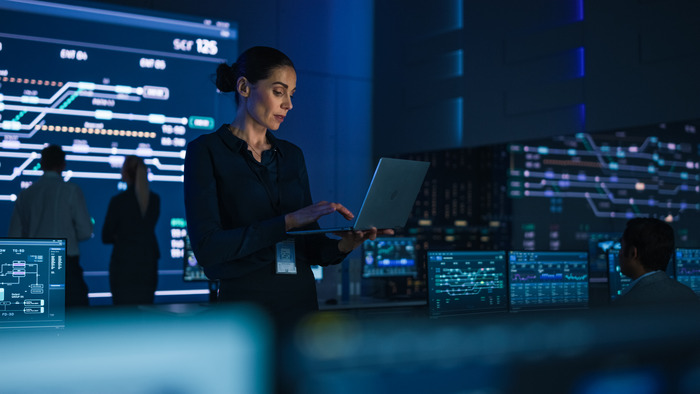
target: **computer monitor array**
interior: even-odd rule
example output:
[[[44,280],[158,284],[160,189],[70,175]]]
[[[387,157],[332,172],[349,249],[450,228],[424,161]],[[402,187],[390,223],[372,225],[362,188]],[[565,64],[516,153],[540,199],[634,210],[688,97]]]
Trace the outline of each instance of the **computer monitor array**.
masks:
[[[559,309],[587,308],[589,304],[589,257],[587,251],[446,251],[432,250],[427,252],[427,271],[429,312],[432,317],[455,315],[476,312],[510,312]]]
[[[374,240],[368,240],[363,243],[363,264],[362,275],[364,278],[387,277],[417,277],[416,237],[379,237]]]
[[[39,329],[43,328],[60,329],[65,328],[65,291],[66,239],[45,239],[1,238],[0,243],[0,329]]]

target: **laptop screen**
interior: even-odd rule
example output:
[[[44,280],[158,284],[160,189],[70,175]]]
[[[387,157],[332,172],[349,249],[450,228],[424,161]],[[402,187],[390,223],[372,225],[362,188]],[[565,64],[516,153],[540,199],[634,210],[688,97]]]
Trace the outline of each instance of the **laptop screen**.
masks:
[[[0,238],[0,329],[49,328],[65,328],[65,291],[66,239],[46,239]]]

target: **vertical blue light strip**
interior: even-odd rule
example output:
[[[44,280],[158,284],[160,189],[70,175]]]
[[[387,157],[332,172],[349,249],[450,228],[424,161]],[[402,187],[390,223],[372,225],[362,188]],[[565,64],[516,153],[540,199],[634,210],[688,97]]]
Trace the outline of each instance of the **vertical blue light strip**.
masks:
[[[585,75],[585,70],[584,51],[584,47],[581,47],[577,49],[578,61],[579,65],[579,69],[577,74],[579,78],[583,78]]]
[[[583,21],[584,17],[584,13],[583,0],[576,0],[577,4],[576,3],[577,9],[577,13],[576,20],[579,21]]]
[[[585,78],[585,50],[583,46],[578,48],[579,64],[579,78]],[[579,108],[580,124],[580,132],[586,131],[586,114],[585,95],[584,91],[584,103],[580,104]],[[584,21],[584,0],[576,0],[577,16],[577,21]]]
[[[458,77],[463,76],[463,62],[464,50],[460,49],[448,53],[447,56],[448,69],[445,76],[449,78]]]
[[[457,19],[456,22],[456,29],[460,30],[463,29],[463,1],[465,0],[454,0],[455,2],[455,14]]]
[[[463,105],[464,100],[462,96],[457,98],[452,101],[454,106],[453,112],[455,115],[454,123],[455,127],[455,134],[457,146],[462,146],[463,140]]]

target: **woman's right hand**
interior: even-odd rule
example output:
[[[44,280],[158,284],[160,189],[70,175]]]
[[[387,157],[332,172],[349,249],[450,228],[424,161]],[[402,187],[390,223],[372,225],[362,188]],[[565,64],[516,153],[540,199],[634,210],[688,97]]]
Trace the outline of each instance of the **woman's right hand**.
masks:
[[[345,219],[350,220],[354,218],[354,214],[347,209],[342,204],[324,201],[322,201],[287,214],[285,217],[286,230],[288,231],[292,229],[304,226],[316,221],[321,217],[336,212],[340,213]]]

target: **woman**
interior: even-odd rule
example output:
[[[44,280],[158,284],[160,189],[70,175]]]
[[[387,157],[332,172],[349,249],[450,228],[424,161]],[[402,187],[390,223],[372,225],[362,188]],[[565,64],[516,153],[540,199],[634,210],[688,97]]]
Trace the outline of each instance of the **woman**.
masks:
[[[337,264],[366,239],[374,239],[379,234],[392,234],[393,230],[340,233],[340,240],[324,236],[288,237],[285,232],[294,228],[316,228],[319,217],[337,212],[347,219],[353,219],[353,214],[340,203],[326,202],[312,203],[307,172],[302,151],[292,143],[275,137],[271,132],[278,129],[292,108],[292,97],[296,88],[296,72],[291,60],[279,50],[266,47],[254,47],[244,51],[233,65],[222,64],[218,66],[216,85],[221,92],[235,92],[238,113],[232,123],[219,128],[216,132],[199,137],[188,144],[185,162],[185,202],[188,231],[195,254],[210,279],[219,279],[219,300],[253,302],[267,309],[277,322],[290,323],[307,313],[318,310],[315,282],[310,266]]]
[[[108,244],[114,244],[109,267],[110,286],[114,305],[143,304],[153,304],[158,276],[158,261],[160,254],[155,233],[155,227],[160,211],[160,200],[158,194],[150,191],[146,167],[142,158],[135,156],[126,156],[121,173],[123,181],[127,184],[127,190],[116,195],[110,201],[102,231],[102,242]]]

